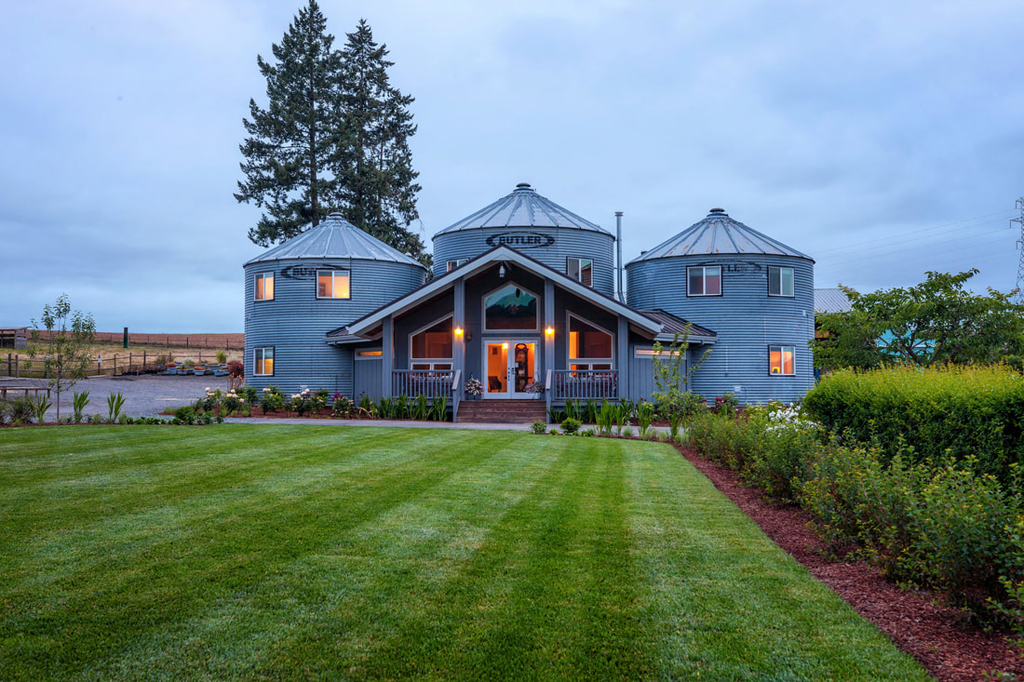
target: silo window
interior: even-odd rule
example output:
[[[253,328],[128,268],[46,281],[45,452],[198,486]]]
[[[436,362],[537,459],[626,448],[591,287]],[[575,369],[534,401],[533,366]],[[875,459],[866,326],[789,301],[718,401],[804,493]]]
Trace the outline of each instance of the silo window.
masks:
[[[769,346],[770,373],[773,375],[795,375],[794,360],[794,346]]]
[[[255,300],[274,300],[274,277],[273,273],[263,273],[255,275]]]
[[[272,376],[274,373],[274,347],[254,348],[254,376]]]
[[[791,297],[795,296],[794,289],[794,268],[773,267],[769,267],[769,295]]]
[[[593,286],[592,282],[593,270],[593,260],[585,258],[567,257],[567,273],[569,277],[587,286]]]
[[[722,295],[721,268],[718,266],[696,266],[687,268],[687,296],[718,296]]]
[[[457,258],[459,259],[447,260],[447,272],[450,272],[458,267],[463,265],[468,262],[469,258]]]
[[[346,299],[350,298],[350,273],[347,271],[317,270],[317,298],[340,299]]]

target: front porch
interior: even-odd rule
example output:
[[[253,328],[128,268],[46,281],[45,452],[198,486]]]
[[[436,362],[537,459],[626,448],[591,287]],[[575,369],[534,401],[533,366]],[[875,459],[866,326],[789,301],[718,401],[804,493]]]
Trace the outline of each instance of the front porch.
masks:
[[[619,374],[617,370],[550,369],[545,372],[541,392],[516,398],[508,398],[505,392],[498,397],[488,394],[486,387],[480,396],[466,395],[462,369],[449,370],[392,370],[390,397],[404,396],[410,400],[423,396],[432,402],[443,399],[451,406],[453,421],[458,421],[459,409],[467,401],[494,404],[496,409],[486,411],[494,416],[500,416],[500,408],[512,406],[518,403],[529,405],[543,401],[545,415],[553,407],[562,408],[567,400],[606,400],[615,402],[621,399],[619,388]]]

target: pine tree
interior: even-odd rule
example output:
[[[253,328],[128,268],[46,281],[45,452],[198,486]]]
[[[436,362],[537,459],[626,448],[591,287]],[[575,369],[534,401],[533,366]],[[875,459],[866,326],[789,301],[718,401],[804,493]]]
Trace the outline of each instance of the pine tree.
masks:
[[[329,171],[329,160],[335,154],[341,107],[338,79],[341,71],[340,54],[332,48],[334,38],[326,32],[326,20],[315,0],[309,0],[309,5],[299,11],[279,45],[272,45],[276,66],[257,56],[258,66],[267,83],[268,108],[263,109],[250,99],[250,119],[242,120],[249,136],[239,148],[246,160],[240,164],[246,179],[238,183],[239,192],[234,195],[238,202],[252,203],[265,210],[256,227],[249,230],[249,239],[263,246],[288,239],[317,224],[329,211],[328,203],[337,193],[337,180]]]
[[[348,221],[395,248],[421,259],[430,259],[424,252],[424,242],[407,227],[419,217],[416,207],[416,194],[422,189],[415,181],[419,174],[413,170],[409,138],[417,132],[409,108],[414,99],[390,85],[387,69],[394,63],[387,60],[388,48],[374,43],[371,29],[365,20],[361,20],[355,31],[347,35],[347,43],[343,51],[340,85],[344,123],[340,131],[340,143],[332,165],[338,181],[337,202]]]

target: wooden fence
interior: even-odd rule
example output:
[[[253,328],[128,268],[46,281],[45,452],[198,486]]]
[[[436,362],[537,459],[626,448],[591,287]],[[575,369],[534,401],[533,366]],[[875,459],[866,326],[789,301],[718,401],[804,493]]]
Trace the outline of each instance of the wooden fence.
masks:
[[[163,334],[129,333],[129,346],[161,346],[168,348],[239,350],[244,350],[244,334],[240,333],[206,334]],[[121,344],[123,340],[123,332],[97,332],[94,337],[96,342]],[[47,340],[49,333],[45,330],[38,331],[40,340]]]
[[[103,358],[97,358],[92,361],[86,371],[86,376],[114,375],[153,372],[163,370],[166,362],[181,362],[190,358],[197,364],[217,363],[216,353],[204,352],[200,350],[194,353],[175,353],[157,354],[145,352],[117,354]],[[16,354],[7,353],[6,358],[0,357],[0,377],[20,377],[43,378],[43,360],[39,358],[34,359]]]

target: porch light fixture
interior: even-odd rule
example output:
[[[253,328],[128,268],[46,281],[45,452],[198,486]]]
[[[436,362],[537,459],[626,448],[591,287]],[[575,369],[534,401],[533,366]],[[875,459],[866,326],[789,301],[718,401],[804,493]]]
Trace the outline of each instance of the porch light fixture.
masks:
[[[501,264],[499,268],[499,278],[504,278],[506,273],[506,270],[504,264]]]
[[[553,336],[554,334],[554,328],[552,327],[547,327],[545,330],[545,334],[548,336]]]
[[[463,335],[463,329],[460,327],[455,327],[454,332],[455,336],[460,337]]]
[[[503,342],[505,343],[502,343],[502,349],[507,351],[509,347],[509,345],[507,342]]]

